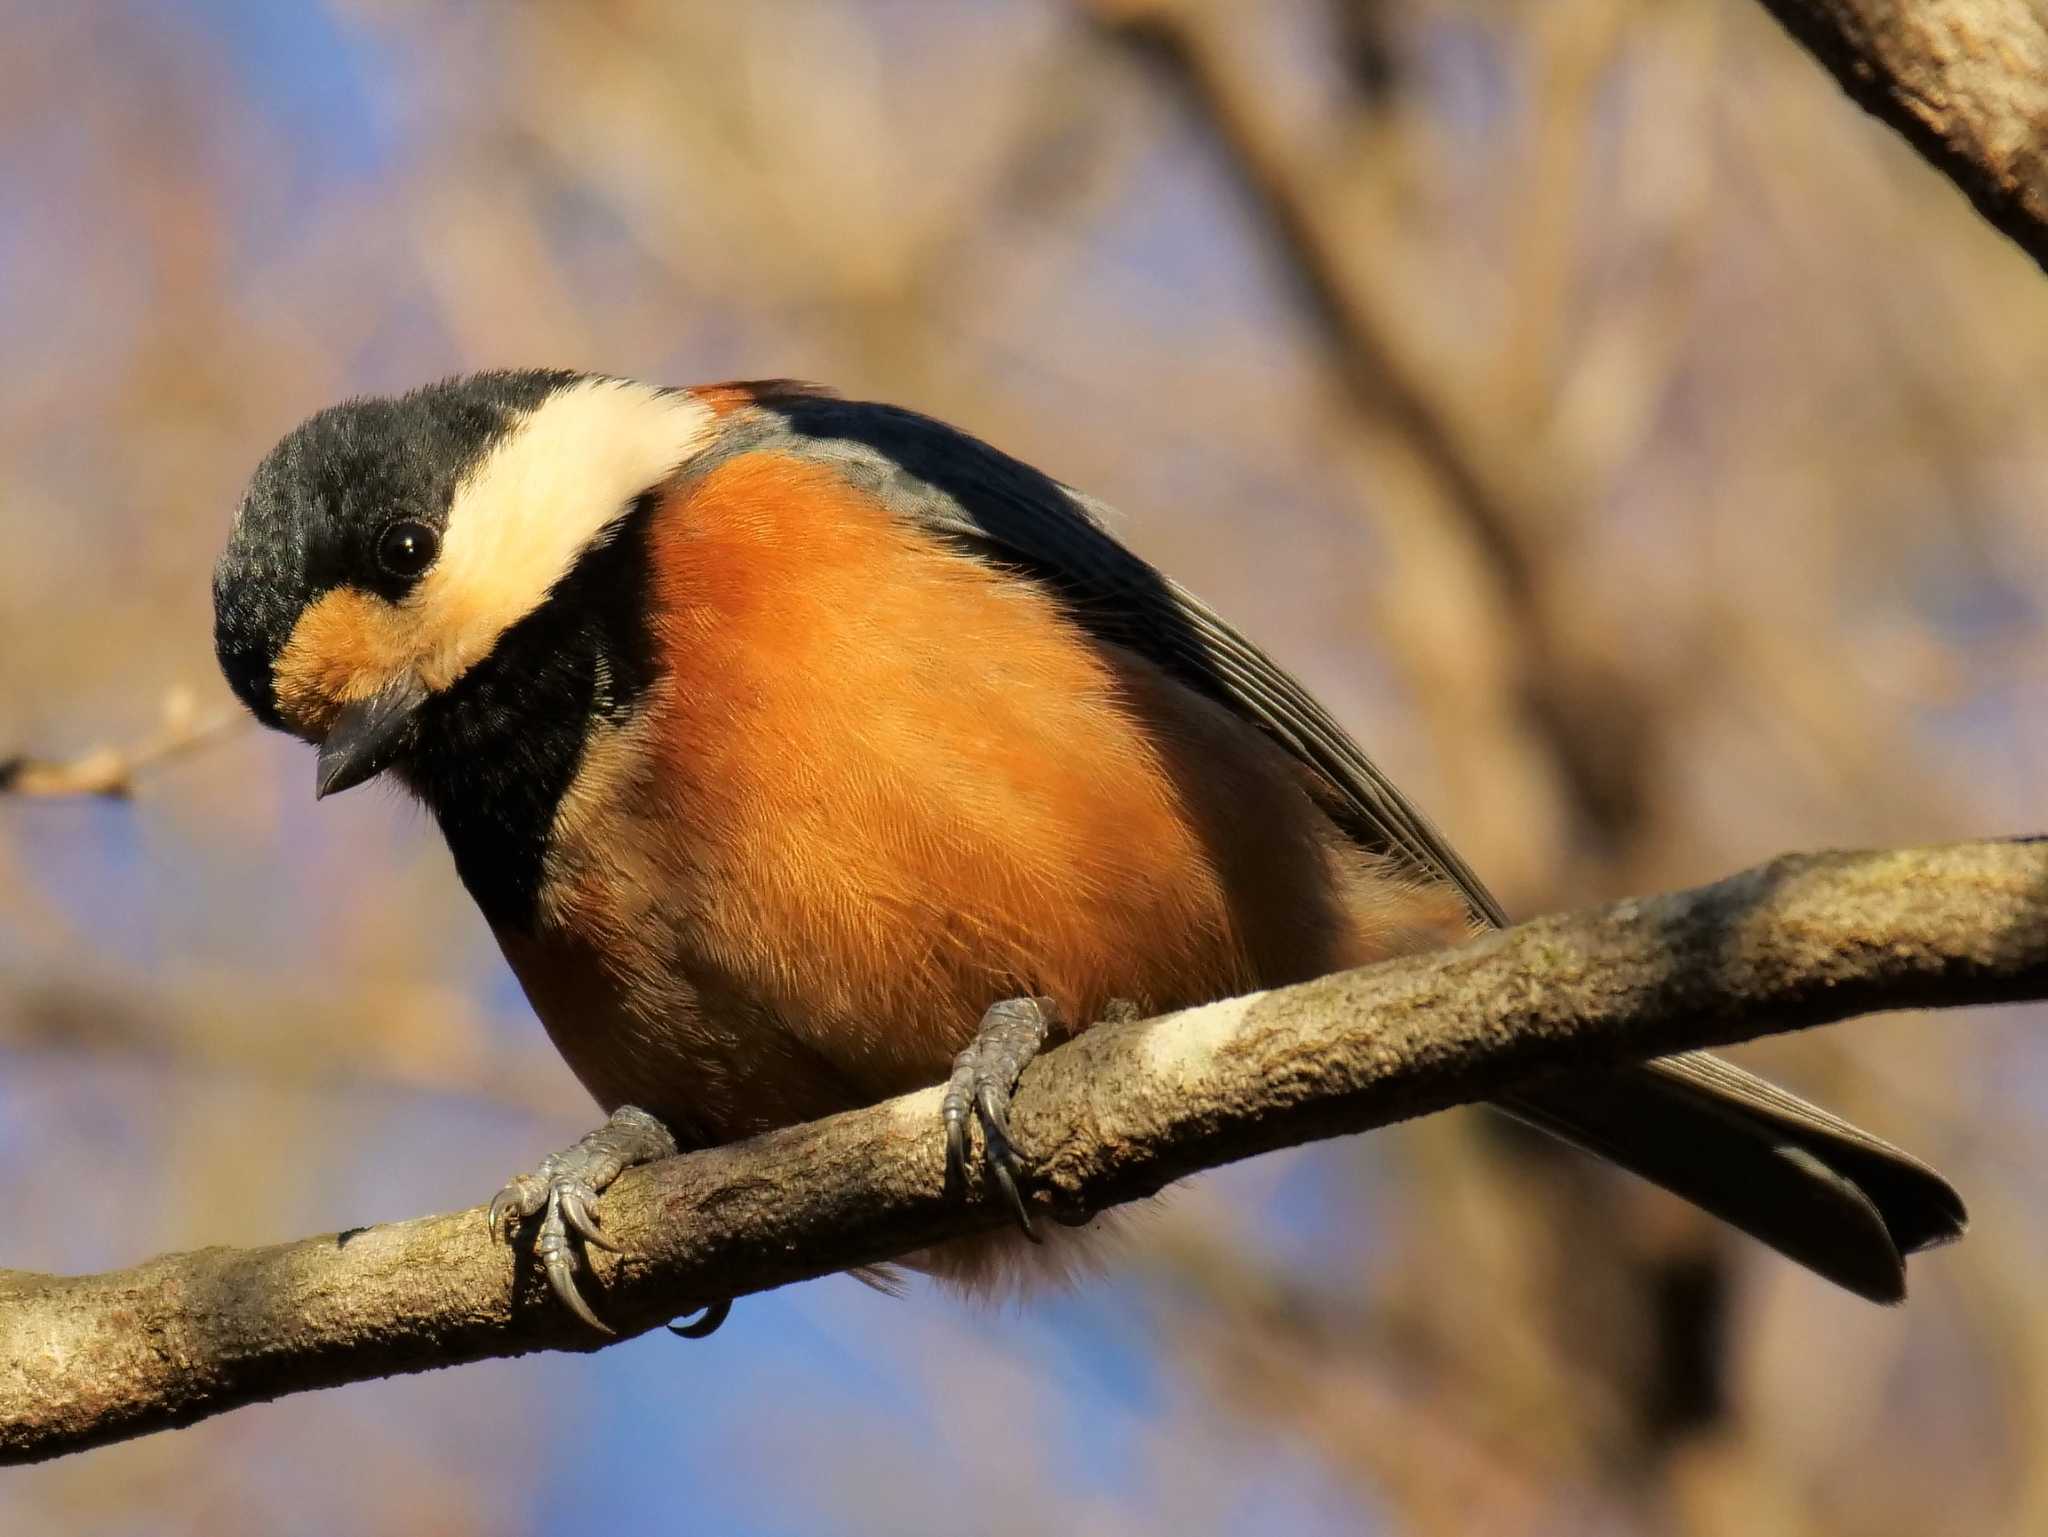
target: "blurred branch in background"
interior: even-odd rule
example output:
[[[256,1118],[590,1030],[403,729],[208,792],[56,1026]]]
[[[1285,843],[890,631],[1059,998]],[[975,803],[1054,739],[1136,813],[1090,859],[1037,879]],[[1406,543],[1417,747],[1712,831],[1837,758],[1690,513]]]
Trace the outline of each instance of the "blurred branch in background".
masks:
[[[1958,1006],[2048,997],[2048,840],[1788,858],[1704,888],[1530,923],[1455,947],[1146,1021],[1099,1025],[1037,1060],[1023,1076],[1013,1126],[1038,1198],[1069,1220],[1155,1194],[1175,1179],[1253,1155],[1494,1097],[1535,1076],[1592,1069],[1844,1019],[1877,1008]],[[164,1258],[120,1274],[64,1279],[0,1271],[0,1461],[30,1461],[197,1419],[290,1392],[544,1348],[596,1348],[587,1326],[547,1299],[530,1262],[517,1259],[478,1209],[252,1251],[218,1249]],[[903,1255],[1007,1220],[978,1177],[971,1205],[948,1188],[935,1090],[632,1171],[605,1196],[604,1228],[624,1253],[613,1263],[591,1254],[611,1322],[623,1335],[644,1332],[681,1310]]]
[[[1414,615],[1399,651],[1423,708],[1443,715],[1446,739],[1478,743],[1487,774],[1529,786],[1517,799],[1560,802],[1525,822],[1617,863],[1638,846],[1652,817],[1662,715],[1649,695],[1654,684],[1616,663],[1623,647],[1587,596],[1575,569],[1573,532],[1615,464],[1599,462],[1586,441],[1567,447],[1552,418],[1588,132],[1601,87],[1621,52],[1627,6],[1606,0],[1550,6],[1534,29],[1535,129],[1514,198],[1505,340],[1488,368],[1462,366],[1404,315],[1405,272],[1365,235],[1359,194],[1375,190],[1355,169],[1378,165],[1383,194],[1420,171],[1399,127],[1366,105],[1342,159],[1320,152],[1291,132],[1274,88],[1249,62],[1246,11],[1211,0],[1094,0],[1102,23],[1159,59],[1213,137],[1317,316],[1350,403],[1353,431],[1381,455],[1379,471],[1420,504],[1386,506],[1377,516],[1395,525],[1408,582],[1440,606],[1431,618]],[[1450,670],[1473,646],[1442,644],[1452,628],[1494,637],[1486,670]],[[1499,719],[1482,730],[1471,729],[1489,694]],[[1626,427],[1600,449],[1609,456],[1633,445]]]
[[[85,796],[124,799],[134,795],[139,778],[163,764],[213,746],[253,723],[239,706],[224,706],[202,715],[191,692],[177,689],[166,698],[158,731],[130,749],[102,748],[79,757],[60,761],[19,754],[0,756],[0,795],[46,798]]]
[[[1393,288],[1358,241],[1329,166],[1292,140],[1270,84],[1248,63],[1245,11],[1204,0],[1094,0],[1092,9],[1106,27],[1158,59],[1217,143],[1311,307],[1367,440],[1394,462],[1381,471],[1425,500],[1425,508],[1450,522],[1458,538],[1431,544],[1438,560],[1463,561],[1463,572],[1412,571],[1409,581],[1474,595],[1507,632],[1497,684],[1511,709],[1526,716],[1548,764],[1523,772],[1538,782],[1552,768],[1567,790],[1567,815],[1601,847],[1626,848],[1644,814],[1638,732],[1654,716],[1632,702],[1631,682],[1604,669],[1588,677],[1584,653],[1560,654],[1558,626],[1546,608],[1557,600],[1559,533],[1575,500],[1529,438],[1509,435],[1521,424],[1501,419],[1475,381],[1447,376],[1397,320]],[[1595,77],[1615,31],[1571,34],[1588,63],[1574,77],[1580,84]],[[1491,758],[1491,772],[1513,772],[1513,763]],[[1419,553],[1421,540],[1408,539],[1403,553]],[[1511,726],[1492,735],[1528,736]],[[1475,604],[1453,603],[1468,618]],[[1390,142],[1390,131],[1364,130]]]
[[[574,1120],[576,1103],[557,1055],[543,1043],[498,1040],[482,1021],[474,998],[444,987],[404,986],[385,980],[339,1004],[284,988],[272,993],[244,982],[153,989],[146,997],[103,983],[18,979],[0,1001],[0,1049],[90,1062],[130,1057],[155,1069],[174,1069],[205,1077],[251,1081],[275,1091],[315,1095],[364,1090],[516,1110],[550,1124]]]

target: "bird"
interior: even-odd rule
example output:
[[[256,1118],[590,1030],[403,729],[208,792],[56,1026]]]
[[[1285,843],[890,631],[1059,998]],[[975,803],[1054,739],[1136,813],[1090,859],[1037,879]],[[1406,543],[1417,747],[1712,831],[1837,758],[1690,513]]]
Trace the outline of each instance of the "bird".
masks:
[[[1107,506],[936,418],[785,379],[674,388],[570,370],[504,368],[332,405],[291,429],[256,467],[213,575],[216,652],[230,686],[256,718],[316,745],[319,797],[384,776],[424,804],[542,1026],[608,1118],[598,1130],[507,1183],[488,1208],[493,1233],[511,1242],[523,1230],[560,1305],[606,1330],[577,1284],[580,1245],[606,1246],[600,1195],[622,1169],[942,1084],[948,1177],[1007,1205],[1014,1227],[934,1246],[906,1263],[972,1291],[997,1291],[1071,1264],[1086,1236],[1038,1232],[1007,1114],[1019,1073],[1037,1051],[1113,1014],[1149,1016],[1462,941],[1509,919],[1461,856],[1304,687],[1216,612],[1114,538]],[[1550,1078],[1506,1094],[1496,1107],[1663,1187],[1853,1293],[1881,1303],[1904,1300],[1906,1255],[1961,1235],[1967,1216],[1957,1191],[1922,1161],[1716,1056],[1690,1053]],[[715,1328],[728,1302],[678,1331]]]

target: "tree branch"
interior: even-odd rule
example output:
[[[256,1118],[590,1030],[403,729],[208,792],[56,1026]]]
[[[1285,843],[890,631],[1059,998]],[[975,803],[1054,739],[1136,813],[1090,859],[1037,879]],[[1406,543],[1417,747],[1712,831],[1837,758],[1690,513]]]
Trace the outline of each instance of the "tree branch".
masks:
[[[1831,72],[1852,99],[1902,135],[1920,154],[1964,191],[1985,218],[2048,269],[2048,14],[2033,0],[1761,0],[1766,9]]]
[[[134,795],[139,778],[169,762],[210,747],[253,725],[251,716],[236,706],[202,716],[191,693],[176,689],[165,699],[162,722],[154,735],[128,749],[102,748],[72,760],[50,760],[19,753],[0,756],[0,794],[41,798],[94,797],[124,800]]]
[[[1026,1072],[1013,1123],[1047,1206],[1070,1217],[1149,1195],[1182,1176],[1261,1152],[1489,1098],[1530,1077],[1732,1042],[1883,1009],[1992,1003],[2048,996],[2048,840],[1870,853],[1792,856],[1700,889],[1539,920],[1454,948],[1144,1022],[1101,1025],[1044,1057]],[[0,1462],[36,1461],[301,1390],[546,1348],[588,1350],[604,1344],[547,1299],[540,1279],[470,1210],[253,1250],[211,1249],[160,1258],[123,1272],[74,1279],[0,1271]],[[996,1206],[945,1192],[936,1089],[626,1174],[605,1198],[606,1226],[630,1253],[596,1258],[598,1305],[626,1336],[711,1298],[737,1296],[895,1256],[1002,1222]]]

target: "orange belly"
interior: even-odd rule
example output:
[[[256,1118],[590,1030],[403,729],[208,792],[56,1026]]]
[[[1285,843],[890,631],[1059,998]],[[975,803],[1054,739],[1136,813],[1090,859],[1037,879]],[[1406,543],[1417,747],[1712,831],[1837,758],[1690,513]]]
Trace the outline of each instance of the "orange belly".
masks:
[[[763,453],[731,460],[659,511],[653,545],[657,648],[667,672],[637,723],[594,738],[556,820],[537,932],[500,938],[563,1055],[603,1104],[639,1103],[704,1141],[721,1140],[939,1081],[991,1002],[1023,994],[1051,995],[1083,1023],[1114,998],[1156,1011],[1272,985],[1457,937],[1468,922],[1456,894],[1403,881],[1345,842],[1309,796],[1305,771],[1253,729],[1134,655],[1091,641],[1040,588],[927,540],[817,465]]]

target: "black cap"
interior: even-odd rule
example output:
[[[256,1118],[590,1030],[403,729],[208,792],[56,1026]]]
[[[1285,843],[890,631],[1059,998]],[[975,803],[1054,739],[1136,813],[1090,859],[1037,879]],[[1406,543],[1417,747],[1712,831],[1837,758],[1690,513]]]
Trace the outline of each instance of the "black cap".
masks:
[[[348,584],[397,600],[412,584],[380,568],[374,553],[379,532],[395,519],[410,519],[443,531],[456,483],[514,423],[579,374],[558,369],[478,373],[425,386],[400,397],[361,397],[319,412],[286,435],[259,465],[239,508],[230,540],[213,574],[216,652],[228,681],[247,707],[268,725],[281,726],[273,696],[273,665],[306,607],[324,592]]]

